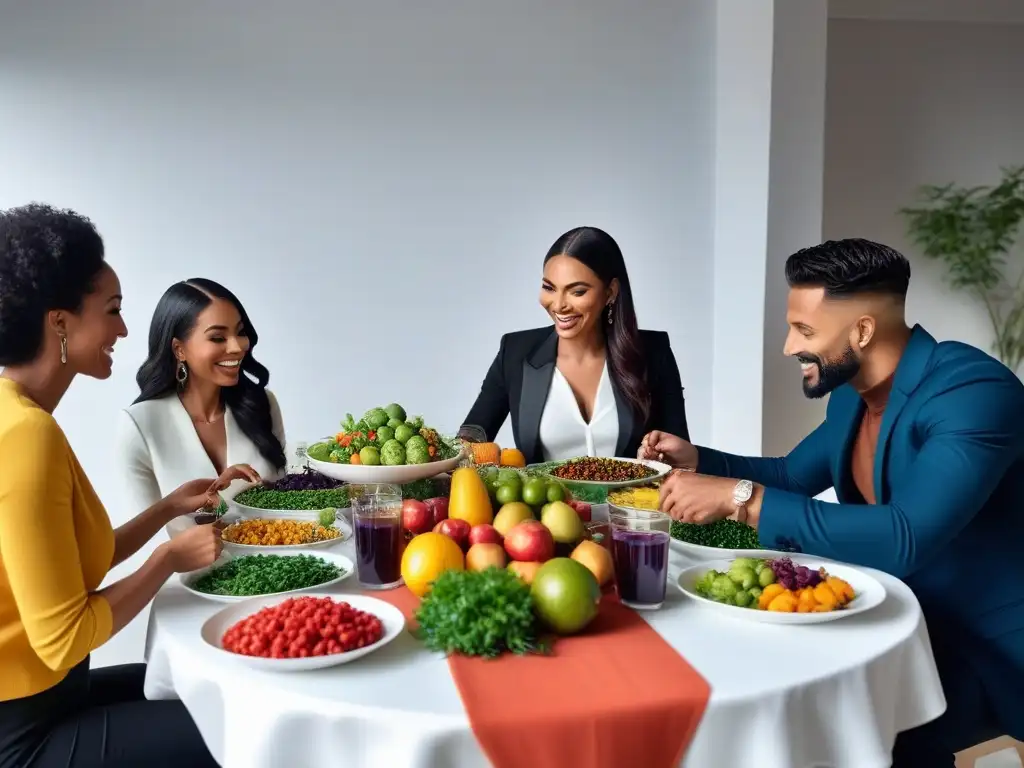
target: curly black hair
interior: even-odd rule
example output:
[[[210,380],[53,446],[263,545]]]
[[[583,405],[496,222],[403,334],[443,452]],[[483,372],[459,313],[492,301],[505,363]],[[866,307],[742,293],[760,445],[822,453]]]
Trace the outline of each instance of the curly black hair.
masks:
[[[53,310],[80,311],[84,297],[94,290],[95,280],[105,265],[104,247],[101,237],[89,219],[70,210],[61,210],[42,204],[32,204],[0,211],[0,367],[21,365],[35,360],[43,345],[46,313]]]
[[[827,297],[838,299],[871,293],[890,295],[904,300],[907,295],[911,273],[909,261],[900,253],[891,247],[862,238],[852,238],[826,242],[800,250],[788,258],[785,267],[786,278],[790,287],[823,287]]]

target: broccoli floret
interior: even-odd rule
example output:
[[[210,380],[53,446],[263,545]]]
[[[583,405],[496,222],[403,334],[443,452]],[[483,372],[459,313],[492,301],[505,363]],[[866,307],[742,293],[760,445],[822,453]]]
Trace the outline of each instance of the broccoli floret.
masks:
[[[389,417],[385,410],[381,408],[372,408],[364,416],[363,420],[370,429],[374,430],[387,424]]]
[[[381,460],[382,464],[390,466],[396,466],[405,464],[406,460],[406,449],[400,442],[392,438],[385,443],[381,449]]]
[[[351,448],[340,447],[330,452],[329,459],[332,463],[349,464],[353,453]]]

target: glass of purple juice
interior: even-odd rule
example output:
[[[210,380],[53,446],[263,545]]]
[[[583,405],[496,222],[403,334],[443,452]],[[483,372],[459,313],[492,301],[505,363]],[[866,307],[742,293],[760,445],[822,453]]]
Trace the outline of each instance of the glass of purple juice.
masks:
[[[666,596],[668,573],[669,547],[671,518],[661,512],[609,506],[609,522],[611,530],[611,548],[615,574],[616,589],[620,600],[623,604],[635,609],[656,609],[661,608]]]
[[[348,485],[355,542],[357,579],[362,588],[374,590],[390,589],[402,585],[401,562],[404,545],[402,522],[402,496],[399,486],[387,484]]]

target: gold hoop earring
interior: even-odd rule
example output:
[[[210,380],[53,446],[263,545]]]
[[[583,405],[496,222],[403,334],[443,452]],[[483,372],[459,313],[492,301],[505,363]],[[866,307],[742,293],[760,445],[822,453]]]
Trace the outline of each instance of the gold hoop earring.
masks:
[[[183,361],[179,361],[178,367],[177,367],[175,379],[180,388],[185,386],[189,375],[187,364]]]
[[[60,360],[62,364],[67,364],[68,350],[67,343],[67,339],[66,335],[61,335],[60,340]]]

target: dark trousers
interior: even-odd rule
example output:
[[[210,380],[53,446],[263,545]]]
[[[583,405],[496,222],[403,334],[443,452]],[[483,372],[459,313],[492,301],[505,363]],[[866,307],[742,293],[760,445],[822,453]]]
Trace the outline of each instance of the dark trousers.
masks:
[[[928,624],[933,651],[947,702],[947,710],[940,718],[917,728],[898,734],[893,752],[893,768],[953,768],[955,753],[998,736],[1009,735],[1019,740],[1024,739],[1022,708],[1024,701],[1024,672],[1018,660],[1024,647],[1024,631],[1012,632],[998,638],[981,640],[940,622]]]
[[[147,701],[143,691],[145,664],[127,665],[90,670],[88,658],[69,672],[66,678],[50,689],[29,697],[0,702],[0,768],[215,768],[217,764],[206,747],[191,716],[180,701]]]

